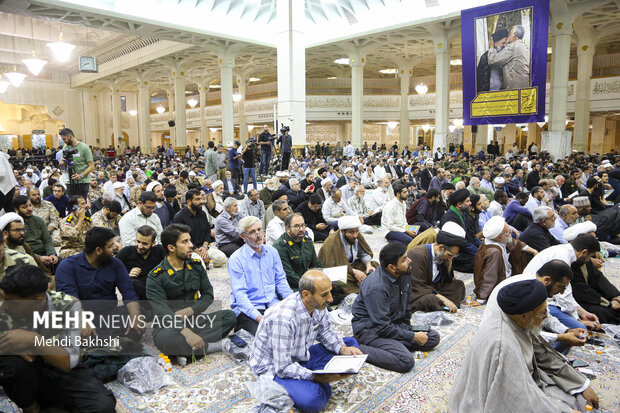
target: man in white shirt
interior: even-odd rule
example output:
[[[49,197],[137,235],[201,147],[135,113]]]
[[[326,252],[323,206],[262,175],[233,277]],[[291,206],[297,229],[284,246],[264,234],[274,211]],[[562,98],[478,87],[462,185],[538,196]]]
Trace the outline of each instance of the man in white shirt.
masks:
[[[272,209],[274,213],[274,217],[269,222],[266,228],[265,239],[266,245],[271,245],[286,231],[284,221],[286,217],[291,212],[287,200],[276,200],[272,205]]]
[[[390,185],[390,181],[386,178],[382,178],[379,185],[377,189],[373,191],[373,192],[369,198],[368,204],[368,208],[376,213],[377,212],[381,211],[390,199],[388,189]]]
[[[533,258],[523,271],[524,274],[530,274],[535,273],[547,262],[557,259],[564,261],[566,264],[571,265],[576,262],[581,266],[593,258],[600,250],[600,246],[596,238],[590,234],[584,233],[579,235],[569,243],[553,246],[545,249]],[[548,300],[549,308],[549,313],[558,319],[563,324],[569,328],[590,328],[592,329],[600,327],[598,317],[582,308],[575,300],[572,294],[572,288],[569,284],[564,292],[556,294]]]
[[[344,156],[351,158],[354,156],[355,156],[355,149],[353,145],[352,146],[351,141],[348,141],[348,144],[343,148],[343,152]]]
[[[324,218],[327,223],[336,226],[339,218],[343,216],[351,216],[355,215],[355,214],[344,201],[342,198],[342,194],[340,190],[336,189],[331,191],[330,197],[325,200],[322,207],[322,213]]]
[[[508,196],[506,192],[502,190],[497,190],[494,194],[494,200],[490,204],[487,210],[491,216],[503,216],[504,209],[506,204],[508,200]]]
[[[383,160],[379,160],[379,165],[375,166],[374,171],[375,176],[377,179],[381,179],[385,177],[387,172],[385,168],[385,165]]]
[[[145,191],[140,195],[138,206],[133,209],[123,216],[119,222],[119,230],[123,247],[130,245],[135,245],[137,230],[141,225],[148,225],[155,229],[156,233],[156,243],[160,245],[160,235],[163,230],[160,219],[154,212],[156,207],[157,197],[153,192]]]
[[[397,241],[407,245],[411,242],[416,235],[413,231],[407,229],[405,198],[406,200],[408,193],[407,189],[401,182],[396,182],[393,186],[395,197],[390,201],[386,205],[383,209],[381,221],[381,225],[388,231],[384,237],[389,241]]]

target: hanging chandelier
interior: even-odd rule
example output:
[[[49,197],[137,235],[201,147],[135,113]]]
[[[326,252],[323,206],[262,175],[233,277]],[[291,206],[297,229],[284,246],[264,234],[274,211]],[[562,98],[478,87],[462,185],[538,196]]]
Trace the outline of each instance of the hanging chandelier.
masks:
[[[416,84],[415,89],[418,94],[423,96],[424,95],[428,92],[428,87],[422,83],[421,83],[417,85]]]
[[[190,98],[187,102],[192,109],[195,108],[198,103],[198,101],[194,98]]]
[[[156,110],[158,114],[162,114],[164,113],[166,109],[163,106],[159,105],[156,109]]]
[[[19,87],[27,76],[28,75],[18,72],[17,71],[15,64],[12,72],[6,73],[4,75],[15,88]]]
[[[62,39],[63,35],[60,31],[59,40],[60,41],[56,42],[48,43],[47,45],[52,51],[56,59],[61,62],[66,62],[69,58],[73,50],[76,46],[72,44],[64,42]]]

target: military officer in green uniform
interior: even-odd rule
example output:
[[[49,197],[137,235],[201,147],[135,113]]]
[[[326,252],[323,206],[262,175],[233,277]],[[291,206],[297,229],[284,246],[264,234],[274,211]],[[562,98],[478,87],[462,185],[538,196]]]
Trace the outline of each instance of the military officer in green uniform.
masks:
[[[303,216],[298,213],[287,215],[284,222],[285,226],[285,232],[274,242],[273,246],[279,253],[284,271],[291,289],[297,292],[299,281],[302,275],[310,269],[315,268],[323,268],[323,265],[317,256],[312,240],[305,235],[306,227]]]
[[[170,224],[161,234],[161,242],[167,254],[166,258],[148,274],[146,285],[146,296],[150,301],[153,311],[153,339],[157,348],[165,354],[188,357],[216,352],[222,350],[222,340],[236,326],[236,315],[230,310],[221,310],[206,314],[202,313],[213,303],[214,297],[213,289],[200,259],[191,259],[192,248],[190,227],[180,224]]]
[[[13,250],[7,247],[3,231],[6,229],[9,231],[7,238],[12,236],[12,232],[16,232],[13,238],[24,237],[24,231],[23,218],[15,213],[8,213],[0,217],[0,280],[2,280],[9,269],[16,265],[37,265],[33,257],[20,251]],[[14,225],[15,228],[12,228],[11,223],[16,221],[22,225]]]
[[[69,205],[71,212],[67,217],[61,220],[60,229],[61,245],[59,253],[59,257],[63,259],[82,252],[85,242],[87,232],[92,226],[92,220],[87,214],[87,204],[84,197],[80,195],[75,195],[70,198]]]

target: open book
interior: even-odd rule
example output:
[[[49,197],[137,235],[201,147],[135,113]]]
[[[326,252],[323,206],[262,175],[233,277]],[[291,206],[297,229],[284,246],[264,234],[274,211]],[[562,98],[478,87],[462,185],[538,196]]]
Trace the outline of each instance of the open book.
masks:
[[[313,374],[357,374],[366,361],[367,355],[338,355],[333,357],[325,366],[322,370],[314,370]]]
[[[329,278],[331,282],[337,284],[341,285],[347,283],[347,265],[343,265],[341,266],[331,267],[323,269],[323,273]]]

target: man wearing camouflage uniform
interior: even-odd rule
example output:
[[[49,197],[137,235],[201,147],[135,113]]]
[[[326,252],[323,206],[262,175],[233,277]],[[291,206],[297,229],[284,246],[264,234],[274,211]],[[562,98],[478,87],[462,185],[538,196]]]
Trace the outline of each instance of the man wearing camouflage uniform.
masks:
[[[90,185],[88,196],[88,202],[91,204],[103,195],[103,189],[100,187],[96,176],[91,176],[91,180]]]
[[[121,207],[120,203],[117,201],[111,201],[108,205],[104,206],[101,210],[92,215],[92,226],[103,227],[111,229],[117,234],[119,233],[118,223],[120,219]]]
[[[28,192],[27,196],[28,196],[32,204],[33,211],[33,215],[37,216],[43,219],[45,222],[49,231],[55,246],[59,246],[60,244],[59,228],[60,218],[57,210],[52,203],[46,200],[42,200],[40,191],[36,188],[31,188]]]
[[[134,208],[138,205],[140,195],[145,191],[147,186],[146,181],[145,181],[135,185],[130,189],[129,194],[129,202],[131,207]]]
[[[62,259],[79,253],[83,250],[87,231],[93,226],[91,218],[86,216],[87,210],[87,205],[83,196],[72,196],[69,202],[69,208],[72,212],[60,222],[60,232],[61,244],[59,256]]]
[[[32,265],[37,265],[33,257],[22,252],[16,251],[11,249],[6,246],[3,236],[0,236],[0,280],[2,280],[9,269],[14,266],[27,264]],[[18,230],[23,237],[23,220],[17,213],[8,213],[0,217],[0,234],[10,223],[17,221],[21,223]]]

